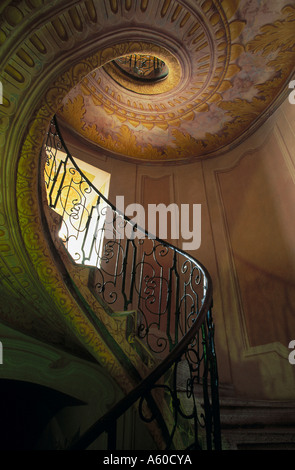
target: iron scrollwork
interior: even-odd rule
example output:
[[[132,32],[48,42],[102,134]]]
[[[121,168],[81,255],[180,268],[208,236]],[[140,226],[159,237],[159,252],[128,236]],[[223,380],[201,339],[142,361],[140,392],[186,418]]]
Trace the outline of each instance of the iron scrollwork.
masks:
[[[97,267],[92,278],[91,290],[115,311],[137,310],[138,314],[137,334],[153,355],[164,361],[190,331],[203,312],[204,301],[207,297],[208,274],[200,264],[186,253],[154,237],[135,225],[115,208],[92,184],[80,170],[64,144],[57,127],[57,121],[53,119],[49,128],[44,148],[46,162],[44,174],[48,204],[59,213],[61,218],[60,237],[75,263]],[[220,433],[217,366],[214,342],[214,328],[210,306],[203,321],[195,335],[173,364],[167,368],[164,380],[151,385],[147,393],[162,390],[162,397],[170,407],[174,419],[167,445],[171,446],[176,429],[187,437],[191,432],[192,442],[186,445],[196,449],[202,447],[201,436],[206,435],[206,448],[221,448]],[[146,397],[144,393],[139,401],[139,409],[142,420],[153,420],[154,416],[146,417],[143,410]],[[136,236],[140,230],[142,236]]]

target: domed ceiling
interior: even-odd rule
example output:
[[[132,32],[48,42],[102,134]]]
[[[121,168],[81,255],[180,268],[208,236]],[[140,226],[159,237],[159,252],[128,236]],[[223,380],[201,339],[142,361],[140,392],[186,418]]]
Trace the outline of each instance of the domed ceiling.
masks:
[[[108,62],[85,77],[64,99],[58,117],[80,135],[104,150],[122,157],[150,162],[167,161],[189,161],[213,155],[239,142],[259,125],[275,108],[281,95],[286,95],[295,64],[295,6],[286,0],[202,0],[122,1],[110,0],[113,26],[113,33],[110,40],[111,55],[118,58]],[[130,31],[130,39],[126,42],[126,29]]]

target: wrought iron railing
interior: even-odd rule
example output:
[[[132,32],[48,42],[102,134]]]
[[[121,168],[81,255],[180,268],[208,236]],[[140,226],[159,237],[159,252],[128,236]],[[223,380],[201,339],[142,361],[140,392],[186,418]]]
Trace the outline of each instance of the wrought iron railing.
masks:
[[[71,448],[76,449],[87,448],[103,431],[109,434],[109,448],[115,449],[115,431],[117,419],[131,406],[137,403],[141,418],[146,422],[159,421],[160,400],[164,400],[173,417],[164,434],[167,448],[173,448],[176,434],[181,437],[186,448],[221,449],[217,364],[214,342],[214,327],[212,319],[212,284],[208,272],[200,263],[183,251],[153,236],[139,227],[121,213],[98,191],[81,171],[67,149],[58,129],[55,117],[50,125],[44,145],[45,167],[44,176],[49,206],[58,212],[61,218],[60,237],[75,263],[97,267],[92,273],[90,287],[104,305],[114,311],[137,311],[137,336],[153,356],[159,359],[158,364],[139,384],[136,388],[103,417],[98,420]],[[143,410],[147,404],[152,414],[147,418]]]

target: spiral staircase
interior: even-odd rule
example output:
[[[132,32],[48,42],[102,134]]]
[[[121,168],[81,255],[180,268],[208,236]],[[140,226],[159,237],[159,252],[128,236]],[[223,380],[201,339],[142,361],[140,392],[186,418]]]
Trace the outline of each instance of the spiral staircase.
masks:
[[[69,445],[69,450],[86,449],[102,435],[107,434],[107,446],[109,450],[117,449],[117,422],[131,407],[135,407],[142,422],[147,426],[159,449],[221,449],[217,362],[214,345],[214,327],[212,319],[212,282],[206,269],[197,261],[186,253],[151,235],[121,213],[97,190],[79,168],[68,150],[59,130],[55,116],[51,121],[41,152],[40,187],[43,199],[45,229],[51,233],[52,249],[60,260],[66,278],[76,293],[77,301],[88,318],[124,369],[127,379],[134,385],[117,404],[98,419]]]

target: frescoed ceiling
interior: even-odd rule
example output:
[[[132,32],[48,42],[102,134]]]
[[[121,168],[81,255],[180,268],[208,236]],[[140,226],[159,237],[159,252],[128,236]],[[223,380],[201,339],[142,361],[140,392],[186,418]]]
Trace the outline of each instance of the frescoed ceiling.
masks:
[[[167,77],[154,83],[142,82],[124,74],[111,61],[86,76],[64,99],[58,116],[77,133],[103,149],[117,155],[143,161],[188,161],[209,156],[238,143],[269,115],[275,108],[280,96],[286,92],[295,67],[295,6],[289,0],[216,0],[196,1],[186,0],[140,1],[131,0],[119,3],[115,0],[111,2],[115,33],[117,25],[132,24],[137,33],[128,45],[120,43],[120,35],[110,48],[112,57],[129,56],[143,54],[163,60],[169,70]],[[147,32],[153,24],[153,41]]]

